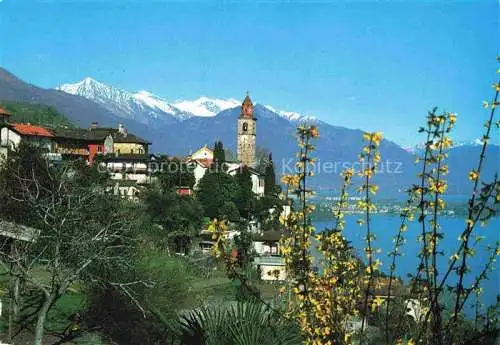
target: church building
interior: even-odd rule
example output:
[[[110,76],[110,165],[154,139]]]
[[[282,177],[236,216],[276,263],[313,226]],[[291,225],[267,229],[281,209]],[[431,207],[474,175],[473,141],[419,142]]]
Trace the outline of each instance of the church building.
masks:
[[[249,167],[253,167],[255,163],[256,147],[256,119],[254,116],[254,107],[249,96],[247,94],[241,107],[241,112],[238,119],[237,132],[237,157],[239,162]]]

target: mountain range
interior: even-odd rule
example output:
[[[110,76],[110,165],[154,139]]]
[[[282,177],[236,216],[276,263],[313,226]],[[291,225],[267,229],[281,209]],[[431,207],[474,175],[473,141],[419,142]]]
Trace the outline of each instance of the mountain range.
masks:
[[[239,107],[241,102],[235,99],[216,99],[203,96],[193,101],[187,100],[178,100],[171,102],[146,90],[142,90],[135,92],[131,92],[108,85],[98,81],[90,77],[87,77],[79,82],[71,84],[63,84],[56,87],[56,89],[72,95],[81,96],[101,105],[118,117],[135,120],[146,125],[155,126],[161,126],[180,122],[193,117],[211,117],[215,116],[222,111],[233,108]],[[314,119],[311,117],[304,116],[296,112],[278,110],[267,104],[266,108],[279,116],[294,122],[306,119]]]
[[[205,145],[212,146],[216,140],[221,140],[227,148],[235,151],[236,137],[236,123],[241,102],[234,99],[221,99],[202,97],[195,100],[178,100],[170,101],[146,91],[129,92],[89,78],[73,84],[62,84],[53,89],[44,89],[23,81],[4,69],[0,68],[0,100],[18,101],[50,105],[62,113],[75,125],[86,127],[96,120],[100,126],[115,126],[121,122],[132,132],[152,142],[151,151],[183,156]],[[272,152],[277,174],[291,173],[297,148],[294,135],[297,122],[305,120],[317,122],[321,134],[315,154],[317,158],[316,174],[312,181],[318,189],[337,190],[341,181],[338,175],[344,167],[356,164],[362,145],[362,131],[333,125],[296,112],[279,110],[269,105],[255,104],[255,115],[257,119],[257,145]],[[385,139],[380,146],[383,166],[376,180],[385,195],[393,195],[415,182],[417,173],[412,152],[420,150],[404,148]],[[465,145],[450,152],[450,191],[457,194],[467,193],[470,186],[463,182],[476,161],[462,158],[478,153],[480,146]],[[493,158],[487,165],[487,176],[499,170]],[[488,155],[498,159],[500,152],[494,145]]]

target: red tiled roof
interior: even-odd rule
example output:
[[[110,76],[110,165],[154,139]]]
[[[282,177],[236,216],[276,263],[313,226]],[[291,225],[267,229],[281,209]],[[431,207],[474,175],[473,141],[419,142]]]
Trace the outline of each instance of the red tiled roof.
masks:
[[[54,137],[54,135],[48,130],[47,129],[40,126],[27,124],[14,123],[12,126],[15,131],[22,135],[36,136],[47,137]]]
[[[213,161],[212,159],[200,159],[196,160],[199,164],[206,168],[208,168],[212,165]]]
[[[180,196],[188,196],[192,195],[192,190],[189,188],[177,188],[177,194]]]
[[[0,107],[0,116],[9,116],[11,115],[6,109],[1,106]]]

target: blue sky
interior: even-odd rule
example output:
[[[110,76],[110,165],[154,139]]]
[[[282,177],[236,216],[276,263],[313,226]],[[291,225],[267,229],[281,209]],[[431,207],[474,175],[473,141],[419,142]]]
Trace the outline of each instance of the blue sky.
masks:
[[[455,136],[465,141],[480,137],[483,120],[487,115],[480,103],[492,96],[491,83],[495,81],[499,38],[498,6],[495,1],[464,2],[460,1],[394,1],[374,2],[281,1],[273,2],[221,1],[173,2],[157,1],[38,1],[0,0],[0,65],[25,80],[43,87],[53,87],[61,83],[78,81],[87,76],[127,90],[145,89],[171,100],[197,98],[202,95],[221,98],[243,98],[247,89],[255,100],[281,109],[297,111],[337,125],[368,130],[382,130],[387,138],[404,145],[419,142],[416,131],[430,107],[437,106],[460,114]]]

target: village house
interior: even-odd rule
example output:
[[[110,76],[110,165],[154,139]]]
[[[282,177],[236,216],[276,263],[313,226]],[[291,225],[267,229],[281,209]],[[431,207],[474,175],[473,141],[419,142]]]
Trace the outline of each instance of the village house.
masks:
[[[151,172],[149,168],[149,163],[156,158],[152,155],[148,155],[148,147],[151,143],[131,133],[120,123],[117,128],[106,128],[98,127],[96,121],[88,128],[72,128],[68,127],[48,128],[37,125],[8,122],[11,114],[0,106],[0,158],[7,156],[9,150],[15,149],[22,142],[39,147],[50,160],[57,161],[81,159],[92,165],[98,159],[100,168],[109,173],[112,181],[109,189],[119,196],[135,199],[140,189],[140,184],[151,183]]]
[[[8,149],[8,148],[2,145],[2,133],[1,129],[8,123],[8,120],[11,115],[6,109],[1,106],[0,107],[0,162],[7,157]]]
[[[150,183],[152,177],[150,168],[157,159],[155,155],[145,154],[111,154],[103,157],[103,159],[100,163],[102,167],[105,167],[107,172],[109,173],[112,180],[125,180],[134,181],[139,184]]]
[[[280,252],[280,247],[279,242],[282,235],[280,231],[268,231],[261,233],[252,234],[252,243],[254,252],[258,255],[254,260],[253,264],[257,269],[260,275],[260,279],[266,281],[283,281],[287,277],[285,264]]]
[[[93,122],[91,126],[87,129],[76,128],[66,129],[59,129],[55,130],[57,139],[55,140],[60,140],[66,138],[74,144],[80,140],[87,148],[89,156],[89,163],[92,163],[94,159],[97,155],[108,156],[112,154],[116,156],[122,154],[139,155],[143,155],[147,154],[151,143],[133,134],[128,132],[126,128],[120,123],[117,128],[105,127],[98,127],[96,122]]]
[[[133,201],[139,201],[139,195],[143,187],[143,186],[138,184],[136,181],[128,180],[113,180],[108,183],[107,191],[112,192],[114,195],[122,197],[120,198],[127,199]]]
[[[185,159],[194,175],[195,181],[194,188],[196,188],[208,169],[212,166],[214,154],[212,150],[207,147],[207,145],[205,145],[193,153],[189,155]]]
[[[213,151],[205,145],[194,153],[185,158],[192,169],[195,179],[195,188],[197,187],[200,180],[202,179],[206,172],[211,166],[213,162]],[[264,195],[264,176],[254,169],[249,167],[249,171],[251,175],[252,185],[252,191],[259,197]],[[225,167],[227,173],[232,176],[236,175],[239,169],[243,168],[243,164],[239,162],[225,162]]]
[[[254,115],[254,109],[253,104],[248,94],[242,103],[240,116],[237,121],[237,138],[236,142],[237,152],[237,162],[226,161],[224,167],[229,175],[235,176],[241,167],[247,167],[250,171],[252,183],[252,189],[253,193],[260,197],[264,195],[264,179],[263,175],[254,169],[256,150],[256,119]],[[191,164],[195,179],[195,188],[213,163],[214,156],[214,152],[205,145],[193,153],[186,157],[186,161]]]
[[[196,189],[197,188],[200,181],[202,179],[206,172],[211,166],[213,161],[211,160],[193,160],[189,159],[188,164],[193,173],[195,180],[194,188]]]
[[[48,153],[53,152],[53,142],[54,134],[47,129],[43,127],[35,125],[14,123],[15,124],[8,124],[1,128],[1,145],[9,149],[13,149],[18,146],[22,141],[34,146],[38,147],[44,152]]]
[[[127,129],[121,124],[119,124],[118,129],[112,129],[109,133],[106,139],[110,140],[110,144],[112,145],[112,152],[113,152],[119,155],[122,154],[128,154],[132,155],[137,154],[142,155],[148,153],[148,147],[151,143],[131,133],[128,133]]]
[[[212,150],[207,147],[207,145],[204,146],[188,156],[187,159],[193,161],[201,161],[205,160],[210,162],[213,161],[214,154]]]
[[[0,106],[0,146],[4,148],[5,152],[18,146],[23,141],[35,146],[39,147],[46,152],[52,152],[53,146],[52,140],[55,136],[50,131],[43,127],[29,124],[11,123],[9,121],[11,114],[4,108]]]
[[[10,149],[14,149],[23,141],[41,148],[53,159],[57,160],[72,159],[80,158],[86,160],[89,164],[93,164],[96,156],[100,155],[104,157],[111,154],[118,155],[122,154],[137,155],[146,155],[148,152],[148,148],[151,143],[131,133],[120,123],[117,128],[99,127],[95,121],[88,129],[67,127],[49,128],[28,123],[9,123],[10,114],[4,108],[0,107],[0,146]]]
[[[93,126],[87,129],[79,128],[57,128],[52,130],[55,136],[54,140],[55,144],[54,149],[54,153],[60,155],[62,159],[74,159],[79,157],[87,161],[89,164],[93,164],[96,155],[102,154],[106,154],[104,142],[106,136],[105,132],[98,131],[94,123]]]
[[[249,171],[251,176],[252,186],[252,192],[258,196],[259,197],[265,196],[264,195],[264,176],[253,168],[248,168]],[[236,175],[239,169],[240,169],[244,166],[243,165],[238,163],[234,164],[228,164],[228,169],[227,173],[232,176]]]
[[[279,242],[281,238],[281,231],[266,231],[266,232],[254,234],[252,236],[252,240],[253,248],[256,254],[263,256],[270,255],[280,255],[279,246]]]
[[[193,195],[193,191],[190,187],[186,186],[179,186],[181,187],[176,187],[176,193],[180,196],[184,197],[188,196],[192,196]]]
[[[284,260],[281,256],[261,256],[255,258],[253,264],[255,265],[260,276],[260,279],[264,281],[283,281],[287,279],[286,266]]]
[[[151,143],[129,132],[121,123],[117,129],[113,128],[94,128],[93,131],[104,136],[102,143],[103,146],[101,155],[98,164],[109,173],[111,179],[109,189],[116,195],[132,200],[138,200],[138,196],[143,186],[152,182],[152,178],[151,163],[156,162],[157,156],[148,154],[148,148]]]

